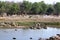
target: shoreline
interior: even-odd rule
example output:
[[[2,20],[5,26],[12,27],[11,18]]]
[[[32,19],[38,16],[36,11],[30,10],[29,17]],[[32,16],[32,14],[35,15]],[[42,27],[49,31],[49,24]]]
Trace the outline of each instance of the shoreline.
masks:
[[[43,26],[49,26],[53,27],[60,28],[60,16],[56,17],[58,16],[54,16],[50,15],[49,16],[43,15],[24,15],[24,18],[22,15],[18,16],[14,15],[16,16],[10,16],[4,17],[0,17],[0,29],[2,27],[3,28],[27,28],[32,27],[37,25],[35,24],[39,24],[38,23],[42,25]],[[32,16],[31,17],[31,18],[28,17]],[[22,27],[20,27],[21,25]],[[23,26],[24,26],[25,27],[23,27]]]
[[[37,28],[37,29],[49,27],[58,28],[60,28],[60,22],[0,22],[0,28],[1,28],[5,29],[4,28],[10,29],[8,28],[12,29],[16,28],[21,29],[33,29]]]

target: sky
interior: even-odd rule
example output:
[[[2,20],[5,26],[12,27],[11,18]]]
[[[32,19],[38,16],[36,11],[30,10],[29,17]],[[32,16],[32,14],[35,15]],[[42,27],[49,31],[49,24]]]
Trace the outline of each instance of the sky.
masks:
[[[52,4],[58,2],[60,2],[60,0],[27,0],[25,1],[34,2],[32,3],[37,2],[43,1],[47,4]],[[1,1],[9,1],[12,2],[10,1],[19,2],[23,2],[23,0],[0,0]]]

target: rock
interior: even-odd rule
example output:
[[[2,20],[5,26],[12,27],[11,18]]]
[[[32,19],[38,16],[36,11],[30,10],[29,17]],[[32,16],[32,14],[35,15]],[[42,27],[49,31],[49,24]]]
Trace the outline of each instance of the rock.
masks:
[[[46,40],[44,38],[40,38],[37,40]]]
[[[42,28],[47,29],[46,25],[42,23],[38,23],[29,28],[32,29],[41,29]]]
[[[56,40],[52,37],[50,37],[49,40]]]
[[[45,39],[48,40],[50,39]]]
[[[37,23],[35,27],[38,28],[36,27],[40,27],[40,23]]]
[[[1,23],[0,24],[0,25],[4,26],[6,24],[3,22]]]
[[[9,28],[12,27],[11,25],[7,24],[4,26]]]
[[[42,38],[37,39],[40,40],[42,40]]]
[[[4,22],[0,22],[0,27],[5,27],[6,25]]]
[[[9,25],[16,27],[16,26],[15,22],[9,22]]]
[[[9,24],[9,22],[4,22],[5,24]]]
[[[14,37],[13,39],[15,40],[17,38]]]
[[[60,40],[60,34],[56,34],[58,35],[56,36],[55,37],[56,40]]]
[[[35,29],[33,27],[29,27],[31,29]]]
[[[60,34],[56,34],[56,35],[60,37]]]
[[[29,38],[32,39],[32,37]]]
[[[40,29],[41,28],[39,23],[36,24],[32,27],[35,29]]]
[[[37,29],[40,29],[42,27],[37,27]]]
[[[17,29],[14,30],[17,31]]]
[[[0,26],[2,28],[4,26]]]
[[[47,27],[42,27],[45,29],[47,29]]]

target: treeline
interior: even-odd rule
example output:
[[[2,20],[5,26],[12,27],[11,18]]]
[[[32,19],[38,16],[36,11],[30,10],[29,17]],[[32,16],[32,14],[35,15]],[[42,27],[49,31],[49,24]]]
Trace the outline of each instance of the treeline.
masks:
[[[16,15],[14,14],[19,15],[25,14],[32,15],[46,15],[44,14],[49,15],[59,15],[60,13],[60,2],[58,2],[55,4],[45,4],[44,1],[31,3],[32,2],[27,1],[19,2],[20,3],[8,2],[1,2],[0,0],[0,15],[3,15],[5,13],[8,15]]]

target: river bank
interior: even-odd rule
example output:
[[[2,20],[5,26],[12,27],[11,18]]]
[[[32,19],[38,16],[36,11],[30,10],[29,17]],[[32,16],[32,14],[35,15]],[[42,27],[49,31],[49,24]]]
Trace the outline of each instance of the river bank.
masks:
[[[14,22],[8,21],[10,22],[0,22],[0,28],[23,28],[23,29],[27,28],[28,30],[28,28],[33,29],[38,29],[42,28],[53,27],[60,28],[60,22]]]
[[[51,27],[55,27],[60,28],[60,16],[55,16],[51,15],[47,16],[49,15],[23,15],[25,16],[20,15],[16,16],[18,15],[11,15],[13,16],[0,17],[0,28],[32,28],[32,29],[37,27],[35,26],[39,26],[38,29],[40,29],[42,27],[48,27],[46,26]]]

